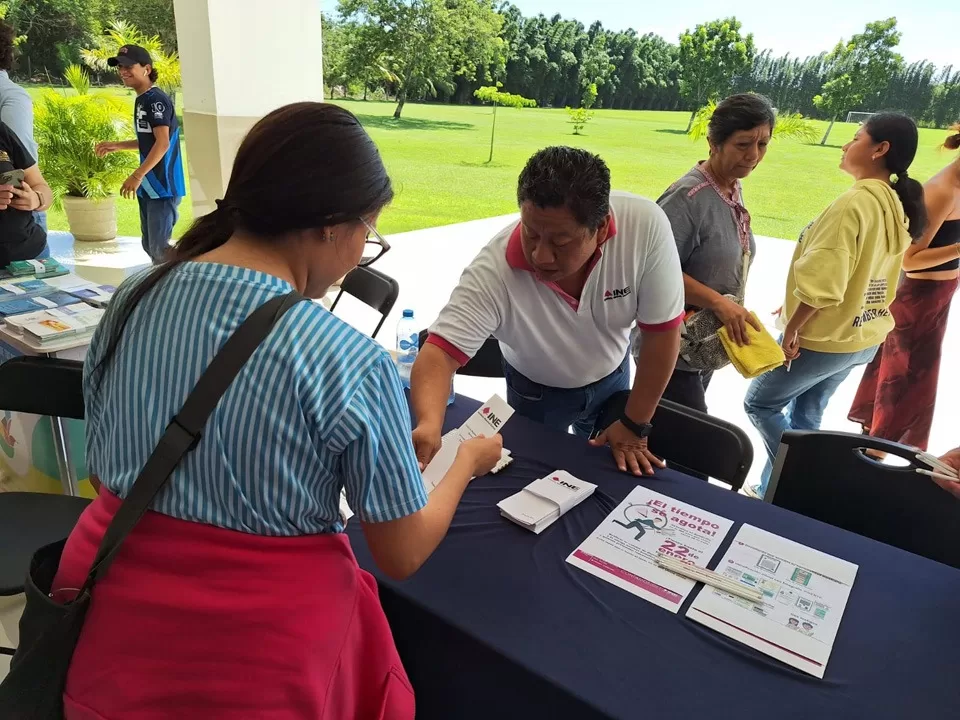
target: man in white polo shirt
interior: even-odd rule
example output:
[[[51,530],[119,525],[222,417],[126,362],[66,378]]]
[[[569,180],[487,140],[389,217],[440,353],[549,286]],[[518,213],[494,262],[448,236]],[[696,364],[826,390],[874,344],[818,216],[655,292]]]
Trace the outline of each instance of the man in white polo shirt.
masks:
[[[683,278],[669,220],[654,202],[624,192],[610,193],[610,172],[601,158],[584,150],[552,146],[533,155],[519,177],[518,192],[521,220],[498,234],[470,264],[430,332],[411,373],[411,403],[418,422],[412,438],[420,461],[427,464],[439,448],[445,408],[453,375],[492,336],[498,340],[504,359],[509,402],[519,414],[565,431],[572,425],[577,435],[588,437],[608,397],[629,387],[628,349],[631,326],[638,323],[641,336],[637,376],[623,416],[593,442],[610,445],[619,468],[639,475],[663,464],[646,449],[652,416],[675,365],[684,310]]]

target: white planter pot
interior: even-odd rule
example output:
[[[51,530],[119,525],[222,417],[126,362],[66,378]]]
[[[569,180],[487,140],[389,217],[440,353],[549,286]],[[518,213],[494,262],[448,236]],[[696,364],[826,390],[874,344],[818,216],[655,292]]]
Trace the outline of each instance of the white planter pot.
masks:
[[[113,196],[97,201],[79,197],[65,196],[61,200],[68,220],[71,233],[77,241],[105,241],[115,239],[117,235],[117,219],[115,201]]]

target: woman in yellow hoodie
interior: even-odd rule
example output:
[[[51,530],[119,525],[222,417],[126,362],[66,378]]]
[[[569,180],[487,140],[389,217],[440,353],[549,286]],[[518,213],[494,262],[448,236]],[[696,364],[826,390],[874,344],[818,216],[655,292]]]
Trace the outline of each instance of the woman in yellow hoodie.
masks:
[[[844,148],[840,168],[855,178],[855,184],[806,228],[797,244],[788,278],[783,313],[787,324],[781,342],[789,364],[755,379],[749,388],[744,403],[746,413],[762,436],[768,459],[760,485],[751,488],[751,493],[763,498],[782,433],[788,430],[817,430],[831,396],[855,366],[868,364],[895,323],[888,309],[894,299],[903,257],[912,240],[921,236],[927,223],[921,184],[907,176],[918,146],[918,131],[912,119],[897,113],[883,113],[872,116]]]

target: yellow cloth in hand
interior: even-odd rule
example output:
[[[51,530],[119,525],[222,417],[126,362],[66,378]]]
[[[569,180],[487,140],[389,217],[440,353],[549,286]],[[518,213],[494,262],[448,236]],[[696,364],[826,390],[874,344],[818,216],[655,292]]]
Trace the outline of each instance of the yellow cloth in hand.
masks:
[[[784,364],[786,359],[783,351],[780,345],[763,326],[760,322],[755,313],[750,313],[763,329],[757,331],[750,323],[745,324],[750,345],[738,346],[729,336],[726,326],[720,328],[718,334],[721,342],[732,364],[742,376],[749,379],[757,377]]]

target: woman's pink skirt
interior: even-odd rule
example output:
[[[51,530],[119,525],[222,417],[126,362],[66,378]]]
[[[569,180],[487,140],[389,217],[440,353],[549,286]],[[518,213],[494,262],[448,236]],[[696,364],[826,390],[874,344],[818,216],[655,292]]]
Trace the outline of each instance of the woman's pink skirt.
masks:
[[[212,720],[220,718],[359,720],[370,719],[407,720],[414,717],[414,698],[379,601],[375,580],[359,567],[344,534],[276,538],[259,536],[176,519],[149,510],[123,544],[115,562],[94,588],[91,605],[69,672],[64,700],[67,720]],[[55,598],[69,597],[83,582],[102,536],[121,500],[105,491],[87,508],[65,547],[55,586]]]

